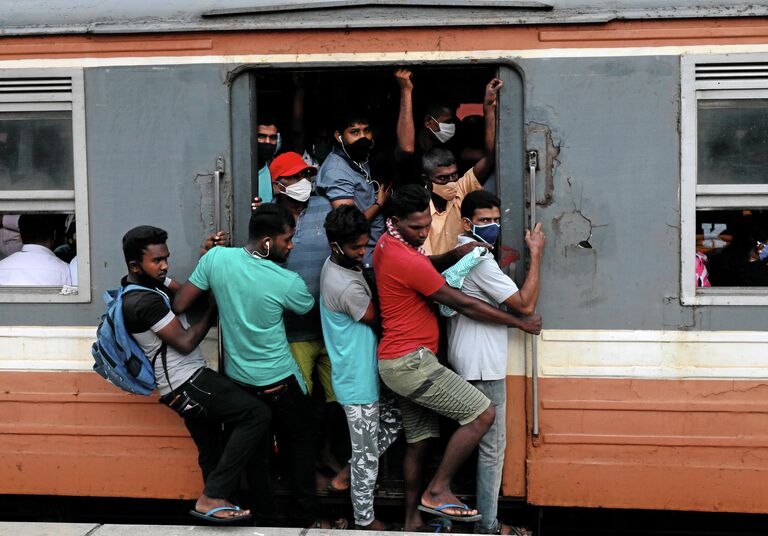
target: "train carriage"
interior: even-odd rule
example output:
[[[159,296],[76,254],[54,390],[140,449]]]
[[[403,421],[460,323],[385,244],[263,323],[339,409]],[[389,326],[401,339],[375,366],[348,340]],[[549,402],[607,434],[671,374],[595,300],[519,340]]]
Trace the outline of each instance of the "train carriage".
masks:
[[[768,381],[768,291],[757,284],[696,286],[696,253],[706,250],[713,256],[730,245],[727,232],[747,219],[763,222],[768,197],[768,8],[748,2],[687,4],[656,0],[603,3],[588,0],[522,1],[459,0],[180,2],[85,3],[36,0],[5,6],[0,28],[0,213],[49,212],[68,215],[76,238],[78,284],[65,287],[0,287],[0,494],[165,498],[196,498],[201,483],[194,446],[180,420],[150,397],[126,396],[91,372],[90,350],[105,290],[114,287],[125,271],[118,239],[132,226],[149,223],[169,230],[173,273],[183,279],[196,264],[201,237],[218,227],[231,230],[235,243],[243,243],[258,168],[253,131],[257,114],[286,100],[280,88],[298,72],[312,82],[311,110],[320,110],[357,87],[390,103],[398,95],[391,72],[400,65],[412,68],[427,89],[449,88],[463,102],[478,101],[486,78],[498,75],[505,83],[499,102],[496,187],[503,201],[503,244],[523,252],[523,231],[535,219],[549,238],[544,257],[540,306],[545,328],[537,339],[509,331],[507,450],[502,493],[535,505],[744,512],[768,510],[768,436],[764,430]],[[212,335],[205,343],[206,355],[216,364],[217,342]],[[510,267],[518,279],[526,273],[524,257]]]

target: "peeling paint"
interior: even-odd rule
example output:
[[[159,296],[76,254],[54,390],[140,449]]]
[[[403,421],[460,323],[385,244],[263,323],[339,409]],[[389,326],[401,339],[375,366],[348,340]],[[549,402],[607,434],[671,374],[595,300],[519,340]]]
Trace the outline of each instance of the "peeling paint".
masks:
[[[214,209],[214,197],[213,176],[212,172],[196,173],[193,181],[197,186],[199,190],[200,200],[200,208],[199,217],[205,232],[214,232],[214,223],[213,219]]]
[[[565,246],[578,246],[581,242],[590,240],[592,233],[592,224],[591,220],[582,214],[580,210],[576,209],[574,211],[562,213],[552,221],[553,225],[553,230],[558,234],[560,243]]]
[[[537,191],[537,198],[536,205],[543,207],[547,207],[552,204],[554,195],[554,175],[556,167],[560,164],[557,158],[560,153],[560,144],[553,141],[552,131],[549,126],[543,123],[535,122],[530,122],[526,124],[526,149],[529,151],[533,150],[538,152],[539,158],[539,169],[543,175],[544,193],[543,199],[539,197]]]

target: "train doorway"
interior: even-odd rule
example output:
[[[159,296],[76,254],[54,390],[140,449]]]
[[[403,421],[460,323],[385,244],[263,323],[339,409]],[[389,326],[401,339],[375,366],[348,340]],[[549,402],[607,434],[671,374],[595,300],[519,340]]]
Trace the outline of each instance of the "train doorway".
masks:
[[[396,130],[400,101],[399,88],[394,73],[397,65],[355,67],[267,68],[242,69],[232,81],[231,121],[232,137],[233,244],[246,243],[251,200],[256,194],[264,198],[264,183],[258,179],[265,163],[259,157],[257,126],[260,121],[267,120],[277,125],[279,133],[279,152],[294,151],[320,164],[331,147],[335,114],[349,107],[364,110],[371,121],[376,145],[371,157],[372,175],[381,182],[399,184],[422,179],[418,176],[393,165],[397,141]],[[502,199],[502,250],[497,258],[512,278],[521,283],[525,273],[525,264],[518,259],[524,256],[525,192],[523,85],[521,75],[512,66],[488,64],[432,64],[407,66],[413,73],[413,119],[417,132],[422,125],[428,104],[439,102],[455,106],[464,148],[482,148],[482,103],[485,85],[495,76],[503,80],[497,113],[496,162],[495,173],[485,185]],[[507,377],[507,444],[502,489],[502,496],[517,498],[526,496],[527,390],[524,338],[510,329]],[[402,450],[395,447],[381,467],[380,494],[397,496],[400,481],[398,457]],[[474,493],[474,469],[469,464],[461,473],[466,481],[457,485],[470,495]],[[473,165],[457,155],[461,168]]]

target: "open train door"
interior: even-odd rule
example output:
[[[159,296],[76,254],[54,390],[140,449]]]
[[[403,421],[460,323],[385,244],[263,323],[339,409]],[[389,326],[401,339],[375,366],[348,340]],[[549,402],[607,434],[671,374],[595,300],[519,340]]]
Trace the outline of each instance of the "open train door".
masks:
[[[525,276],[527,264],[524,237],[528,215],[526,211],[526,181],[523,106],[523,83],[521,75],[514,67],[506,65],[498,68],[497,76],[505,83],[499,97],[497,135],[497,190],[502,202],[502,249],[499,259],[504,270],[521,286]],[[527,426],[528,388],[526,358],[526,339],[523,333],[515,329],[509,329],[508,345],[506,424],[507,441],[501,494],[506,497],[526,497],[526,466]]]

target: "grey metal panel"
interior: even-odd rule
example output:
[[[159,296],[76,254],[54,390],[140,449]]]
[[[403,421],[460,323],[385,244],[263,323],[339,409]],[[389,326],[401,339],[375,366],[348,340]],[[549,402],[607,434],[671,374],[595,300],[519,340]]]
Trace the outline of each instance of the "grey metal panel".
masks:
[[[248,223],[250,219],[253,175],[252,136],[254,131],[253,116],[255,109],[251,100],[253,93],[251,85],[254,81],[248,72],[244,72],[233,80],[231,96],[232,138],[232,173],[234,197],[233,214],[234,223],[233,244],[246,244],[248,236]]]
[[[524,254],[525,211],[524,178],[523,100],[523,81],[520,75],[512,66],[501,66],[497,75],[505,84],[499,95],[499,115],[497,129],[497,145],[498,149],[496,174],[498,178],[498,192],[502,202],[502,244]],[[526,273],[524,262],[517,262],[511,269],[510,275],[521,285]]]
[[[101,297],[104,290],[116,286],[126,271],[121,248],[121,237],[131,227],[146,224],[158,226],[169,231],[169,247],[172,253],[170,275],[184,281],[195,266],[203,236],[212,230],[212,178],[217,155],[228,155],[228,90],[223,82],[226,74],[222,67],[208,66],[137,67],[92,69],[85,72],[89,202],[90,206],[92,300],[91,304],[13,305],[13,315],[4,305],[0,325],[95,325],[104,306]]]
[[[521,60],[526,86],[526,121],[547,125],[560,152],[554,162],[554,194],[551,206],[537,208],[548,241],[543,261],[540,309],[548,329],[618,329],[763,330],[768,320],[768,307],[682,307],[679,301],[680,285],[679,190],[680,185],[679,90],[680,78],[679,59],[675,57]],[[577,244],[587,238],[594,249],[580,249]]]
[[[538,218],[548,239],[542,266],[542,290],[539,309],[548,328],[660,329],[665,296],[677,296],[679,265],[678,211],[679,159],[677,124],[679,101],[679,71],[677,58],[650,57],[646,58],[603,58],[568,60],[522,61],[526,84],[526,124],[546,125],[551,131],[552,143],[561,150],[553,165],[554,192],[552,205],[538,208]],[[581,249],[578,243],[589,239],[594,249]]]
[[[184,31],[308,29],[313,28],[433,27],[444,26],[545,24],[603,22],[613,20],[685,18],[752,17],[768,15],[768,5],[746,1],[720,2],[716,0],[699,0],[695,3],[665,0],[616,0],[609,2],[594,0],[557,0],[543,3],[483,0],[477,3],[459,0],[432,7],[432,0],[399,0],[364,2],[371,5],[335,7],[329,0],[230,0],[215,2],[211,0],[135,0],[131,2],[107,0],[96,3],[85,0],[0,0],[3,16],[0,22],[0,35],[175,32]],[[203,18],[204,13],[219,13],[248,11],[253,14]],[[550,4],[553,10],[542,10]],[[279,11],[292,10],[288,15]]]

